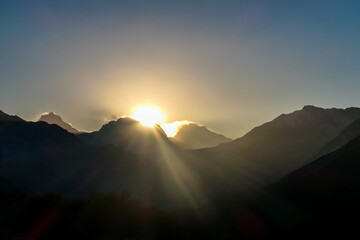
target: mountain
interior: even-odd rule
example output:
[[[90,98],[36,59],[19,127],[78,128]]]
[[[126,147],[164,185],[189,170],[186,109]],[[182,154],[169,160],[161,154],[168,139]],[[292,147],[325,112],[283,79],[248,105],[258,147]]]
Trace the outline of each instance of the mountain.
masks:
[[[0,121],[0,192],[21,190],[32,196],[52,192],[69,198],[88,197],[92,192],[109,193],[122,193],[126,190],[142,202],[154,204],[160,208],[179,207],[190,209],[185,211],[170,211],[174,215],[164,221],[162,231],[170,225],[180,233],[195,239],[207,239],[211,235],[215,239],[233,238],[242,239],[281,239],[285,237],[293,239],[311,237],[317,232],[320,238],[334,236],[335,231],[340,232],[340,239],[350,232],[356,232],[358,224],[360,193],[360,136],[355,137],[336,150],[319,158],[313,158],[323,146],[338,137],[353,131],[359,112],[358,108],[338,109],[324,109],[309,106],[289,114],[283,115],[253,130],[242,138],[213,148],[194,150],[183,150],[171,144],[159,127],[147,129],[132,119],[121,119],[109,123],[93,134],[75,135],[58,126],[44,122],[28,122],[2,114],[4,121]],[[93,203],[100,215],[105,209],[112,213],[117,201],[100,199],[100,206],[92,197],[85,201],[69,201],[69,213],[84,214],[85,220],[92,217],[96,227],[97,219],[104,219],[104,233],[112,222],[113,215],[102,218],[92,214],[87,205]],[[11,199],[1,209],[10,209],[13,213],[2,218],[13,223],[17,216],[21,219],[31,213],[38,219],[45,212],[41,198],[26,198],[27,204],[17,204]],[[293,168],[292,164],[306,165],[288,174],[275,184],[270,184]],[[49,210],[61,213],[57,199]],[[143,215],[137,212],[142,221],[154,212],[149,210]],[[81,140],[85,135],[95,143],[87,144]],[[25,211],[18,215],[23,206],[29,206],[30,212]],[[144,151],[140,150],[142,141],[146,142]],[[61,223],[58,232],[64,232]],[[77,226],[78,221],[68,220]],[[87,224],[83,229],[87,232],[89,228]],[[127,206],[119,212],[127,211]],[[269,185],[264,188],[258,188],[262,185]],[[275,170],[276,176],[270,174]],[[39,205],[33,205],[37,200]]]
[[[44,122],[34,122],[19,121],[15,122],[0,122],[0,165],[1,163],[0,173],[3,178],[15,185],[34,193],[42,192],[46,190],[56,192],[58,187],[55,183],[50,189],[44,185],[51,185],[52,178],[56,178],[60,174],[64,174],[66,170],[61,166],[66,165],[71,169],[75,169],[78,162],[73,161],[72,157],[78,152],[81,153],[86,146],[73,135],[56,125],[50,125]],[[66,178],[64,175],[63,182],[59,185],[66,184],[68,178],[76,177],[70,173]]]
[[[342,131],[339,135],[324,146],[322,148],[320,151],[319,156],[321,156],[338,149],[342,146],[349,142],[353,139],[359,136],[360,136],[360,119],[358,119],[353,122]]]
[[[276,118],[272,121],[255,128],[244,136],[231,142],[219,146],[214,148],[199,150],[194,153],[199,154],[199,158],[214,159],[214,160],[228,158],[243,165],[243,167],[254,174],[254,180],[268,184],[305,165],[315,159],[322,147],[337,136],[352,122],[360,117],[360,108],[334,109],[327,109],[311,106],[305,106],[304,108],[289,114],[283,114]]]
[[[185,151],[171,143],[160,127],[149,128],[130,118],[123,118],[104,125],[99,131],[92,133],[75,135],[54,124],[49,125],[45,122],[0,122],[0,177],[32,196],[49,192],[60,194],[66,197],[85,197],[94,192],[103,192],[120,193],[126,190],[145,203],[150,203],[163,208],[174,206],[191,207],[201,206],[211,199],[215,198],[224,192],[232,192],[243,188],[244,181],[239,169],[233,166],[233,161],[228,159],[220,159],[216,161],[208,161],[208,159],[197,159],[191,151]],[[228,174],[219,174],[219,170]]]
[[[270,184],[291,171],[311,161],[320,148],[340,134],[346,126],[360,115],[359,109],[324,109],[313,107],[306,107],[304,109],[280,117],[253,130],[242,138],[211,148],[196,150],[184,150],[171,143],[162,129],[158,126],[151,128],[143,126],[138,122],[130,118],[122,118],[104,125],[100,130],[92,133],[74,135],[56,125],[40,122],[0,122],[0,177],[30,194],[38,194],[51,192],[70,197],[84,197],[93,192],[107,192],[120,193],[125,190],[129,191],[137,198],[147,203],[151,203],[163,207],[177,206],[188,207],[195,207],[207,204],[213,200],[225,195],[256,189],[260,186]]]
[[[120,193],[126,189],[132,190],[137,189],[133,192],[146,192],[140,183],[142,179],[152,175],[153,167],[144,168],[148,164],[145,162],[147,158],[134,155],[130,153],[126,153],[119,148],[109,145],[99,147],[87,145],[72,134],[57,125],[44,122],[30,122],[23,121],[19,122],[0,122],[0,178],[13,185],[28,194],[33,195],[48,193],[56,193],[66,197],[83,197],[88,195],[93,192],[115,192]],[[155,161],[147,161],[152,164]]]
[[[164,131],[157,124],[153,127],[148,127],[144,126],[138,121],[128,117],[123,117],[125,118],[120,118],[116,121],[112,121],[102,126],[100,130],[93,132],[89,133],[85,133],[77,135],[80,139],[88,144],[96,146],[101,146],[109,144],[112,144],[124,150],[129,151],[148,153],[153,152],[155,147],[156,149],[159,143],[163,144],[170,143]]]
[[[24,121],[24,120],[17,116],[12,116],[5,113],[0,110],[0,122],[15,122]]]
[[[193,123],[188,123],[190,124],[185,124],[179,127],[177,134],[173,137],[169,139],[173,142],[186,149],[198,149],[203,148],[214,147],[220,144],[229,142],[232,140],[222,135],[211,131],[204,126],[200,126]]]
[[[42,121],[46,122],[50,124],[55,124],[61,127],[71,133],[78,134],[80,133],[80,131],[76,129],[69,124],[63,121],[61,117],[60,116],[55,114],[54,112],[49,112],[51,113],[41,115],[40,119],[37,121]]]

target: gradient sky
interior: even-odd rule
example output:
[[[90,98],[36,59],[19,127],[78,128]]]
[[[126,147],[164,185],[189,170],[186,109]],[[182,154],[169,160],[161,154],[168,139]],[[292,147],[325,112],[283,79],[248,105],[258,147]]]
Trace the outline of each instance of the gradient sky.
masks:
[[[166,113],[168,122],[179,120],[189,120],[203,124],[230,137],[239,137],[255,126],[270,120],[282,113],[290,112],[309,104],[324,107],[360,106],[360,1],[288,1],[168,1],[35,1],[0,1],[0,109],[10,114],[15,114],[32,121],[42,112],[54,111],[76,127],[85,130],[97,130],[104,122],[117,116],[130,114],[134,107],[148,103],[158,106]]]

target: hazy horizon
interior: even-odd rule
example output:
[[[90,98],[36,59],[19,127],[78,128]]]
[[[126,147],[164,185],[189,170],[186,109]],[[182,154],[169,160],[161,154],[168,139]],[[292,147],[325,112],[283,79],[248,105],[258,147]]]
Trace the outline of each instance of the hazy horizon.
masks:
[[[119,116],[131,114],[132,110],[138,106],[149,104],[156,106],[166,114],[166,122],[186,120],[202,124],[215,131],[231,138],[240,137],[254,127],[275,118],[282,113],[288,113],[308,105],[330,108],[358,107],[360,102],[359,87],[360,41],[359,16],[360,4],[356,1],[329,1],[325,3],[310,1],[293,2],[285,1],[186,1],[81,1],[73,2],[51,1],[2,1],[0,5],[0,85],[0,109],[7,113],[19,116],[27,120],[33,120],[44,112],[55,112],[78,129],[90,131],[99,129],[105,122]]]

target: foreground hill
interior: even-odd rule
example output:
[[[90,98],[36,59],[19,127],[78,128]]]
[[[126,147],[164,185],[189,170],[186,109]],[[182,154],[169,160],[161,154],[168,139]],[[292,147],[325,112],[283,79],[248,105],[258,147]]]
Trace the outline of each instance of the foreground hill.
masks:
[[[49,112],[51,113],[41,115],[40,119],[37,121],[42,121],[46,122],[50,124],[55,124],[61,127],[71,133],[78,134],[80,133],[80,131],[76,129],[69,124],[63,121],[61,117],[52,112]]]
[[[307,164],[316,158],[321,148],[337,136],[352,122],[360,118],[360,108],[334,109],[325,109],[312,106],[305,106],[304,108],[289,114],[283,114],[276,118],[272,121],[255,128],[244,136],[231,142],[213,148],[196,151],[200,158],[213,159],[221,159],[228,158],[241,163],[245,169],[252,169],[256,174],[253,179],[267,184]]]
[[[231,142],[231,139],[226,137],[222,135],[209,130],[204,126],[200,126],[194,123],[185,124],[180,126],[178,132],[174,137],[170,138],[172,142],[173,142],[186,149],[198,149],[203,148],[214,147],[223,143]]]

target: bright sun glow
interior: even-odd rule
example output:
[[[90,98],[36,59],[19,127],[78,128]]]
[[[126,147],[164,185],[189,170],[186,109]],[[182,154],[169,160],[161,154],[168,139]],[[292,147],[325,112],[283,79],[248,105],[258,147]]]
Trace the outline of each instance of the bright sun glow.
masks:
[[[131,117],[138,121],[145,126],[152,127],[156,125],[154,124],[159,124],[163,122],[164,120],[164,116],[160,110],[154,107],[150,106],[143,106],[136,109]]]
[[[180,127],[180,126],[185,125],[191,123],[188,121],[177,121],[175,122],[169,123],[165,123],[161,124],[161,128],[164,130],[168,137],[172,137],[176,136],[177,133]]]

